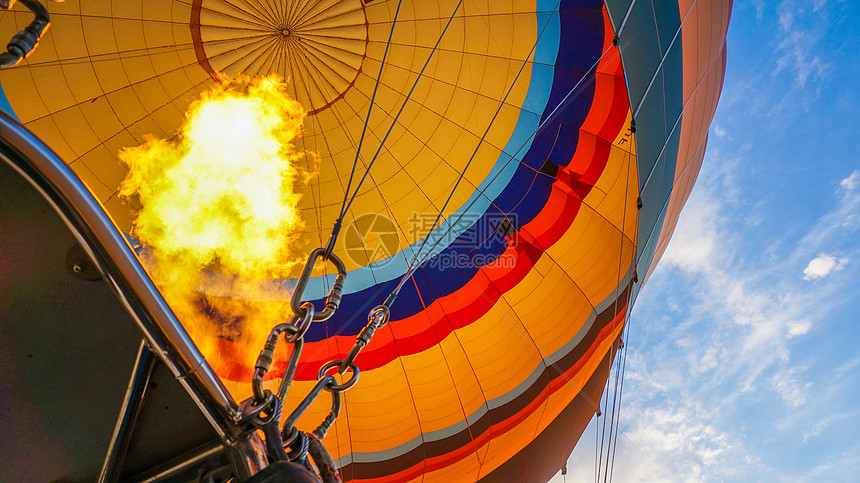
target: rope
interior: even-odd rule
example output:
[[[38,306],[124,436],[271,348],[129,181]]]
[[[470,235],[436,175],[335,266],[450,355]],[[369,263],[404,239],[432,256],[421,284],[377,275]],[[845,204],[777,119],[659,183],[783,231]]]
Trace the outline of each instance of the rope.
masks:
[[[413,93],[440,44],[451,23],[462,5],[463,0],[460,0],[448,20],[445,26],[413,84],[404,101],[401,105],[396,115],[369,164],[348,202],[342,209],[342,214],[346,213],[351,206],[373,165],[381,152],[384,145],[392,131],[410,98]]]
[[[622,350],[621,375],[620,382],[618,403],[619,407],[618,416],[618,422],[620,422],[621,401],[623,394],[624,377],[626,372],[626,368],[627,352],[629,345],[625,343]],[[615,441],[613,444],[610,467],[609,480],[611,482],[614,471],[614,467],[615,455],[617,447],[618,427],[616,423],[615,434]],[[630,318],[629,311],[625,322],[625,326],[622,332],[626,331],[629,335],[629,324]],[[629,297],[628,299],[628,305],[629,303]]]
[[[616,328],[616,321],[619,309],[619,303],[621,280],[621,271],[623,266],[623,262],[625,238],[625,231],[627,219],[627,210],[625,209],[622,219],[621,232],[618,262],[613,321],[613,326],[612,331],[614,344],[614,336]],[[609,416],[610,426],[609,446],[607,448],[607,464],[608,460],[609,447],[612,445],[612,440],[613,428],[617,429],[617,421],[615,420],[618,392],[618,376],[619,372],[616,368],[616,378],[614,386],[612,406],[612,410]],[[627,160],[627,168],[625,174],[625,191],[623,207],[629,206],[630,176],[630,167],[635,158],[631,161],[631,155],[628,150]],[[602,465],[603,450],[603,446],[606,429],[606,417],[604,417],[601,431],[600,444],[600,454],[598,458],[598,465]],[[631,132],[631,139],[632,141],[632,126],[628,128]],[[628,310],[625,319],[629,313],[629,305],[626,306]],[[608,399],[606,403],[605,409],[608,409]],[[624,325],[622,325],[622,334],[624,329]],[[606,475],[604,472],[604,480],[606,480]],[[599,480],[599,469],[597,475]],[[635,252],[633,258],[635,261]]]
[[[619,359],[619,367],[616,371],[616,387],[618,395],[617,400],[613,400],[613,406],[618,405],[617,418],[620,422],[621,401],[624,379],[626,371],[627,349],[628,351],[629,342],[624,344],[622,356]],[[611,430],[610,435],[609,447],[607,447],[607,467],[608,473],[604,471],[605,481],[610,481],[614,472],[614,461],[617,448],[617,433],[619,429],[616,421],[614,438]],[[666,141],[664,142],[657,159],[661,157],[665,151],[668,143],[668,138],[678,127],[681,121],[682,116],[678,116]],[[719,57],[720,56],[716,56],[709,66],[707,71],[699,81],[693,91],[695,93],[707,77]],[[690,12],[698,0],[694,0],[681,22],[673,38],[672,43],[674,43]],[[654,164],[646,177],[644,185],[649,183],[656,170],[657,163]],[[644,246],[648,245],[655,234],[657,227],[656,223],[649,232],[648,237]],[[622,337],[625,331],[629,333],[629,327],[630,313],[628,312],[622,332]],[[635,296],[631,293],[628,297],[627,305],[630,307],[638,297],[638,292]],[[668,196],[660,208],[660,214],[665,210],[672,196]],[[644,252],[635,256],[634,267],[638,267]],[[692,95],[686,100],[681,112],[685,112],[689,102],[696,96]],[[632,3],[625,17],[619,32],[623,29],[633,5]],[[661,168],[665,173],[665,162]],[[686,164],[682,172],[687,170],[688,166]],[[660,176],[661,185],[664,177]],[[664,59],[661,59],[661,67]],[[617,374],[620,370],[620,376]]]
[[[578,90],[583,81],[588,78],[589,73],[595,69],[603,58],[611,49],[611,46],[603,52],[600,57],[586,72],[583,76],[568,92],[562,100],[556,106],[553,110],[526,139],[496,174],[491,179],[487,184],[487,188],[480,190],[479,194],[483,195],[486,190],[498,177],[505,169],[520,153],[547,125],[555,116],[558,112],[566,106],[582,92]],[[418,263],[411,263],[408,270],[402,277],[400,282],[389,297],[389,300],[393,300],[408,278],[412,276],[417,269],[427,260],[434,249],[451,231],[460,221],[465,213],[472,207],[479,197],[477,195],[462,211],[453,224],[448,221],[448,228],[437,240],[423,256],[420,261],[418,260],[428,239],[430,238],[430,234],[424,239],[418,251],[413,258],[413,261]],[[432,232],[439,220],[445,208],[453,195],[452,191],[430,230]],[[478,145],[469,162],[471,162],[490,128],[488,125],[487,130]],[[465,168],[461,173],[455,186],[455,190],[465,174]],[[549,22],[548,20],[540,34],[543,34]],[[533,53],[537,45],[537,40],[531,51]],[[501,103],[497,114],[503,105]]]
[[[319,475],[323,483],[341,483],[341,479],[334,462],[330,454],[318,437],[312,433],[308,433],[309,445],[308,452],[319,470]]]
[[[375,104],[375,100],[381,80],[384,67],[392,40],[395,27],[398,18],[402,0],[399,0],[396,9],[379,70],[364,123],[350,174],[348,184],[344,192],[344,198],[338,218],[337,225],[341,222],[346,211],[347,199],[353,180],[365,136],[371,113]],[[367,171],[370,171],[368,166]]]

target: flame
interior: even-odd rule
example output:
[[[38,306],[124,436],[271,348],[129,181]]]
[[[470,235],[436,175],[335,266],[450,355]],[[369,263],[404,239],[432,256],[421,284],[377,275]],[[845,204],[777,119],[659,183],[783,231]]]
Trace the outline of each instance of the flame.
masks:
[[[122,197],[138,196],[141,206],[131,233],[147,247],[140,255],[151,276],[200,349],[216,369],[238,359],[251,366],[270,329],[290,315],[289,294],[266,294],[259,279],[284,278],[289,270],[304,259],[293,252],[303,226],[298,207],[300,196],[293,190],[297,182],[306,181],[309,175],[297,165],[312,154],[296,151],[293,141],[301,134],[305,111],[285,95],[279,78],[271,77],[248,83],[244,88],[216,86],[189,107],[185,124],[174,139],[166,140],[149,137],[142,146],[123,150],[119,157],[130,169],[119,190]],[[242,354],[222,354],[218,338],[237,341],[248,348]],[[222,283],[213,273],[237,275]]]
[[[225,271],[248,276],[266,276],[291,264],[289,245],[303,225],[297,207],[299,196],[292,190],[298,176],[297,161],[305,155],[295,151],[292,141],[299,135],[305,114],[297,104],[284,96],[273,80],[252,83],[245,93],[217,87],[190,107],[186,123],[176,141],[168,141],[151,138],[142,146],[124,150],[119,157],[129,168],[129,173],[121,188],[122,196],[137,194],[142,205],[134,227],[134,235],[166,256],[195,261],[203,267],[218,260]]]

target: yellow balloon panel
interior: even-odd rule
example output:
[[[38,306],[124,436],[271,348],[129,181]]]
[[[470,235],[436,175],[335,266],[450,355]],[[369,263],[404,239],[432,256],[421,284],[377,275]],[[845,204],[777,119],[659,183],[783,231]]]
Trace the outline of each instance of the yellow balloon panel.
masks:
[[[212,85],[219,73],[258,75],[276,72],[290,80],[286,91],[310,112],[299,148],[319,155],[318,174],[309,185],[300,187],[307,239],[314,244],[326,239],[346,186],[396,11],[386,2],[270,2],[197,0],[190,3],[109,1],[69,2],[48,5],[54,23],[33,55],[23,64],[0,74],[10,104],[21,120],[56,149],[69,164],[84,163],[76,169],[125,230],[129,230],[135,201],[117,200],[116,189],[126,169],[117,159],[118,150],[142,144],[145,134],[166,138],[176,135],[189,103]],[[413,212],[438,212],[453,186],[451,180],[464,171],[477,145],[481,145],[447,211],[458,209],[495,164],[517,120],[530,78],[529,50],[537,31],[533,2],[466,2],[452,21],[397,122],[393,122],[458,2],[451,1],[403,3],[358,162],[358,174],[362,174],[387,135],[385,146],[374,163],[374,179],[363,186],[352,209],[353,216],[387,209],[399,228],[400,247],[411,243],[409,217]],[[16,11],[15,22],[4,22],[2,33],[10,35],[29,21],[29,16]],[[505,104],[486,136],[486,127],[509,90]],[[384,208],[380,191],[387,193]]]

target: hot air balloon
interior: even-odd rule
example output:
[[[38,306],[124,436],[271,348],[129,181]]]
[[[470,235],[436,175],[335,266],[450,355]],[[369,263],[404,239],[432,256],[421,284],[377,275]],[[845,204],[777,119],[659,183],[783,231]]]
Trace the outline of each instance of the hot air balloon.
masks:
[[[590,419],[594,418],[634,300],[664,250],[700,169],[725,70],[725,40],[732,1],[541,0],[537,1],[294,0],[70,1],[48,4],[52,25],[31,55],[19,65],[0,71],[1,105],[54,151],[85,184],[122,231],[131,235],[139,202],[119,195],[128,170],[120,154],[155,137],[174,140],[189,108],[203,93],[239,77],[284,79],[283,93],[306,113],[301,136],[293,141],[298,151],[312,153],[304,168],[316,175],[296,187],[303,226],[297,244],[307,252],[328,244],[336,221],[341,220],[331,252],[343,261],[346,275],[339,307],[329,319],[311,324],[283,411],[289,412],[317,382],[319,370],[331,361],[346,359],[370,312],[395,294],[387,320],[355,359],[361,380],[342,395],[342,411],[323,440],[343,480],[416,481],[546,481],[561,467]],[[218,338],[208,364],[237,401],[249,396],[256,352],[239,337]],[[290,299],[302,266],[283,277],[249,281],[229,272],[212,271],[212,297],[243,298],[229,287],[252,283],[267,289],[262,305]],[[302,294],[320,313],[337,274],[330,264],[313,272]],[[9,38],[32,21],[31,13],[15,9],[0,17],[0,38]],[[299,429],[311,429],[330,412],[331,401],[321,396],[297,422]],[[49,477],[96,478],[99,468],[81,464],[71,474],[60,468]],[[266,380],[271,388],[283,378],[288,361],[278,358]],[[179,455],[173,448],[146,460],[162,462]],[[153,417],[146,424],[170,425]]]

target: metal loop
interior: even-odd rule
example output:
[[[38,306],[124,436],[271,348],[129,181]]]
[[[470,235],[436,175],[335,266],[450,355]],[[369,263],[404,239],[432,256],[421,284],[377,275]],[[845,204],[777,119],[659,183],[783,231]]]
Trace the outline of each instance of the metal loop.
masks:
[[[295,375],[297,365],[302,353],[304,341],[301,337],[294,344],[293,350],[286,368],[278,390],[278,395],[279,399],[284,400]]]
[[[341,362],[338,372],[342,375],[354,361],[363,348],[370,342],[376,330],[386,325],[390,316],[389,308],[384,304],[376,307],[368,313],[368,323],[362,330],[357,337],[354,345],[346,357]]]
[[[256,403],[256,398],[252,396],[241,403],[237,410],[236,422],[241,425],[250,420],[254,420],[253,423],[257,426],[257,417],[275,401],[275,396],[270,390],[265,390],[265,397],[262,403]],[[267,417],[259,419],[264,424],[269,421],[274,414],[273,410]]]
[[[257,413],[257,414],[250,422],[256,429],[261,429],[267,426],[280,417],[280,410],[277,408],[278,400],[274,399],[272,404],[262,409],[267,413],[262,417],[263,411]]]
[[[369,323],[373,322],[375,318],[382,314],[382,322],[378,323],[377,328],[385,326],[389,320],[390,316],[390,311],[389,307],[383,304],[376,307],[369,312],[368,317],[368,321]]]
[[[332,402],[331,411],[312,433],[314,435],[320,440],[324,438],[332,425],[340,414],[342,402],[341,399],[341,392],[333,391],[331,392]]]
[[[364,345],[358,342],[351,348],[351,349],[346,358],[342,360],[339,369],[338,367],[338,372],[342,374],[349,368],[349,366],[354,364],[355,359],[362,349]]]
[[[307,455],[309,448],[309,443],[307,435],[303,432],[296,430],[295,434],[289,444],[284,444],[285,449],[289,447],[290,451],[287,455],[288,459],[292,462],[299,461]]]
[[[295,343],[298,339],[302,338],[307,331],[309,329],[315,315],[315,306],[309,301],[304,303],[300,306],[301,312],[297,312],[293,318],[295,322],[298,317],[302,317],[300,324],[291,323],[292,326],[297,327],[297,331],[293,334],[286,338],[286,342],[291,343]]]
[[[257,360],[255,371],[252,378],[252,388],[256,402],[265,399],[263,384],[263,378],[268,371],[274,358],[274,353],[280,335],[285,332],[290,332],[291,336],[287,338],[288,342],[300,329],[291,323],[281,323],[273,328]]]
[[[285,447],[286,447],[292,444],[292,443],[298,435],[298,430],[296,427],[292,426],[289,432],[290,433],[283,437],[283,442]]]
[[[326,385],[323,389],[334,392],[342,392],[347,390],[354,386],[358,381],[360,372],[358,367],[354,362],[349,364],[349,367],[352,371],[352,377],[345,383],[338,385]],[[318,378],[322,379],[327,371],[335,367],[339,367],[343,362],[343,360],[333,360],[322,366],[318,373]],[[340,367],[338,372],[342,374],[346,371],[340,371]]]
[[[288,434],[292,429],[297,421],[318,396],[323,389],[327,389],[327,386],[335,385],[336,381],[333,376],[327,376],[320,379],[311,390],[288,417],[284,424],[282,434]]]
[[[322,258],[327,259],[332,255],[338,235],[342,226],[343,216],[337,218],[334,224],[332,231],[328,240],[324,248],[324,254]]]
[[[21,4],[27,7],[35,16],[28,26],[13,36],[7,45],[7,51],[0,53],[0,68],[13,66],[29,55],[37,45],[51,23],[49,14],[46,8],[37,0],[21,0]],[[13,2],[7,0],[0,2],[0,9],[9,9]]]
[[[295,314],[303,313],[301,306],[303,303],[302,299],[306,287],[317,259],[321,259],[331,261],[335,266],[338,272],[337,278],[331,292],[328,297],[326,308],[321,312],[316,313],[313,318],[314,321],[321,321],[329,319],[336,309],[340,299],[343,282],[346,276],[346,267],[338,257],[333,254],[327,254],[326,248],[318,248],[311,252],[301,275],[297,281],[291,300],[291,305]]]
[[[297,333],[299,327],[292,323],[292,319],[291,322],[283,323],[279,324],[271,330],[279,336],[279,335],[285,332],[289,332],[291,336]]]

